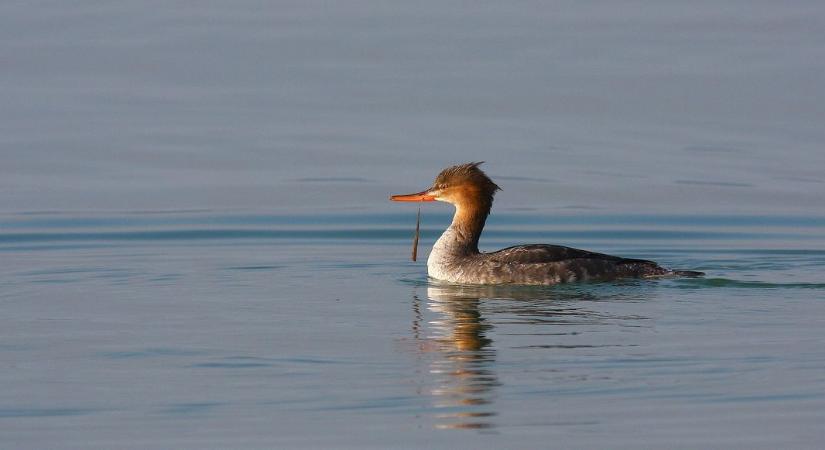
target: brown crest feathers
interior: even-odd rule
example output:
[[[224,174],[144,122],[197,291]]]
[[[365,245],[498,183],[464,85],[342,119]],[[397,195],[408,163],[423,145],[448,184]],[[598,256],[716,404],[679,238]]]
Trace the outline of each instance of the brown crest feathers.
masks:
[[[479,167],[483,162],[472,162],[453,166],[443,170],[436,178],[432,187],[442,189],[446,187],[468,184],[480,189],[480,191],[492,197],[497,191],[502,189],[490,179]]]

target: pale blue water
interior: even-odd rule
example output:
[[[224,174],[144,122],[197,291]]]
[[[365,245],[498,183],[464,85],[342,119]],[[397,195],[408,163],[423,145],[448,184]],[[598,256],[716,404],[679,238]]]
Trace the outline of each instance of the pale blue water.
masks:
[[[0,5],[0,412],[0,448],[92,448],[821,448],[825,437],[825,130],[825,8],[821,2],[455,2],[170,2],[5,2]],[[521,243],[555,243],[657,261],[671,267],[705,271],[706,277],[530,288],[453,286],[427,281],[425,263],[408,261],[416,207],[388,202],[388,194],[420,191],[445,165],[477,160],[502,187],[481,244],[485,251]],[[423,205],[422,260],[450,217],[446,205]]]
[[[407,261],[414,214],[237,215],[214,213],[3,215],[0,242],[2,286],[2,437],[14,447],[123,448],[424,447],[536,447],[551,439],[566,447],[815,447],[820,440],[825,400],[825,354],[822,343],[825,314],[825,217],[536,215],[504,213],[492,216],[485,248],[497,248],[513,242],[561,242],[631,256],[652,258],[670,266],[706,270],[707,278],[624,282],[543,288],[448,286],[426,281],[424,264]],[[429,243],[448,216],[425,214],[423,240]]]

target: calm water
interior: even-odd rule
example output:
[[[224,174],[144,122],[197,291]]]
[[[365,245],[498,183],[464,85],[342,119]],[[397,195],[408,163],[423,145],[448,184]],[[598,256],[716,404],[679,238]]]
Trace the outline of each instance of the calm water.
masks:
[[[17,447],[41,448],[57,443],[73,448],[220,447],[465,447],[542,446],[548,438],[567,446],[671,447],[815,447],[821,440],[825,406],[825,281],[825,217],[694,216],[546,216],[503,214],[492,217],[487,244],[491,249],[512,242],[565,242],[709,272],[705,279],[638,281],[545,288],[449,286],[427,281],[423,263],[407,262],[413,214],[238,215],[206,213],[135,214],[129,215],[5,215],[0,242],[2,293],[2,437]],[[430,242],[447,215],[425,215],[425,241]]]
[[[825,4],[820,1],[630,2],[299,2],[3,2],[0,6],[0,427],[0,448],[69,448],[542,448],[552,444],[561,448],[821,448],[825,439],[825,96]],[[416,208],[387,202],[387,195],[421,190],[443,166],[477,159],[503,188],[481,243],[485,251],[521,243],[555,243],[659,261],[666,266],[706,271],[707,277],[536,288],[452,286],[427,281],[425,263],[408,261]],[[450,220],[445,205],[424,205],[421,256]]]

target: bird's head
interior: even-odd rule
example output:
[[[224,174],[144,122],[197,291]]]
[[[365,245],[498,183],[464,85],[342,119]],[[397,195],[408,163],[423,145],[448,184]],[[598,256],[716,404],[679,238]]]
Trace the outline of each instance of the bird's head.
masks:
[[[501,189],[479,168],[481,161],[453,166],[445,169],[439,173],[431,187],[421,192],[412,194],[394,195],[389,198],[394,201],[411,202],[440,201],[450,203],[459,207],[467,205],[483,206],[487,209],[491,206],[495,192]]]

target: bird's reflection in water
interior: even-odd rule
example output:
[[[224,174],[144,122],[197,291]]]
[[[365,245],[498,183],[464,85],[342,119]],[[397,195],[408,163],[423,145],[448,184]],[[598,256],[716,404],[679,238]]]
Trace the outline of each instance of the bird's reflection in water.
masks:
[[[438,428],[461,428],[482,429],[492,427],[489,419],[496,414],[491,407],[495,387],[499,384],[494,370],[495,352],[487,335],[492,326],[482,316],[479,310],[480,294],[468,287],[446,285],[442,286],[428,286],[427,291],[427,309],[437,315],[427,325],[420,349],[431,351],[436,357],[429,360],[429,372],[431,376],[429,394],[433,396]],[[417,315],[415,327],[420,327],[421,316]]]
[[[436,428],[465,429],[494,429],[496,412],[495,403],[496,389],[499,384],[496,362],[497,351],[490,336],[493,330],[491,318],[484,318],[481,308],[493,317],[499,316],[520,317],[518,321],[508,320],[509,324],[521,324],[525,326],[582,324],[591,325],[624,318],[607,316],[581,308],[581,301],[615,300],[619,297],[603,291],[595,295],[592,291],[573,289],[554,289],[512,286],[481,286],[430,284],[427,288],[425,311],[419,297],[414,294],[413,303],[414,317],[412,327],[413,335],[427,375],[421,393],[430,396],[435,406]]]

